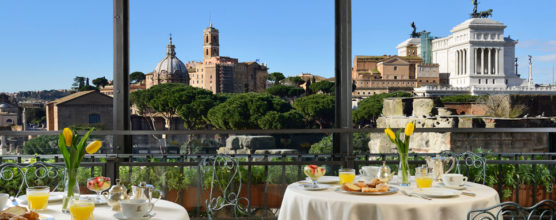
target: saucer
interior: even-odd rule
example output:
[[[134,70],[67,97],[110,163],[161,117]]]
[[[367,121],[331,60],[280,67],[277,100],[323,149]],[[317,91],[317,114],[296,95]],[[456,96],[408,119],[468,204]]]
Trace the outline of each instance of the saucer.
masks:
[[[309,184],[302,184],[298,185],[298,188],[309,191],[316,191],[325,190],[330,188],[333,186],[326,184],[317,184],[317,187],[313,187],[312,184],[308,183]]]
[[[87,198],[87,199],[91,199],[93,200],[95,205],[102,205],[107,204],[106,198],[105,200],[103,197],[100,197],[100,200],[96,200],[97,196],[96,194],[81,194],[80,197]]]
[[[113,215],[116,219],[123,220],[147,220],[155,216],[157,214],[154,212],[152,212],[142,218],[132,218],[124,216],[121,212],[118,212]]]

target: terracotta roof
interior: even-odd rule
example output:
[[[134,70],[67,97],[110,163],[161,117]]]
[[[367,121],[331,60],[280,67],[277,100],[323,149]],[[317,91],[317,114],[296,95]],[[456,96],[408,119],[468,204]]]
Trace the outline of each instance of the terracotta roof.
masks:
[[[69,95],[52,101],[47,103],[48,104],[59,104],[75,99],[85,95],[93,93],[99,91],[94,90],[90,90],[88,91],[83,91],[74,93]],[[105,94],[99,93],[100,94],[104,95]],[[108,95],[107,97],[109,97]]]

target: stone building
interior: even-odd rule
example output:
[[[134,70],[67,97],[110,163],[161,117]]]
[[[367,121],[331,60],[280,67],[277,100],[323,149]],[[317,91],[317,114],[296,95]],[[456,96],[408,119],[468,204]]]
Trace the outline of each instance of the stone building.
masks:
[[[113,98],[94,90],[87,91],[78,92],[56,100],[47,103],[46,108],[47,126],[47,130],[61,130],[66,127],[73,126],[94,126],[102,128],[111,128],[113,123],[112,115],[113,115]]]
[[[376,94],[400,91],[412,92],[414,88],[424,85],[436,85],[440,83],[438,72],[438,65],[434,64],[424,64],[422,59],[418,56],[408,56],[416,53],[418,51],[411,45],[406,47],[407,56],[355,56],[352,71],[352,77],[357,89],[353,91],[352,96],[358,98],[364,98]]]
[[[8,127],[8,128],[12,126],[17,125],[18,119],[18,107],[9,103],[5,102],[0,102],[0,127]]]
[[[209,90],[215,93],[231,93],[254,92],[265,92],[268,75],[268,69],[264,64],[260,64],[256,62],[240,62],[235,58],[224,56],[220,56],[219,51],[219,33],[218,29],[214,28],[211,22],[210,26],[203,31],[203,62],[188,62],[186,66],[190,72],[191,79],[190,84],[192,86]]]
[[[189,84],[190,80],[189,74],[187,69],[185,65],[181,60],[176,57],[175,47],[172,43],[172,37],[170,37],[169,43],[167,49],[166,57],[159,62],[154,68],[153,72],[145,75],[146,79],[146,87],[147,89],[155,85],[167,83],[180,83]]]
[[[430,48],[422,48],[423,41],[418,38],[411,38],[398,45],[398,55],[405,55],[410,50],[407,48],[415,48],[418,55],[422,51],[427,50],[431,50],[432,62],[439,64],[439,72],[449,74],[449,84],[453,87],[473,87],[496,88],[504,88],[514,86],[519,86],[523,84],[523,80],[516,74],[514,66],[516,40],[504,36],[504,30],[507,26],[502,23],[488,18],[471,18],[457,25],[451,29],[451,35],[440,38],[432,39]]]

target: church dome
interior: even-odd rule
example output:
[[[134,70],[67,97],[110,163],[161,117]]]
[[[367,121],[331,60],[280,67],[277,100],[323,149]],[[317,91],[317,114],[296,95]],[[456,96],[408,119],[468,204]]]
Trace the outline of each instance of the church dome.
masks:
[[[169,74],[187,74],[188,72],[186,67],[184,63],[176,57],[175,48],[175,47],[172,43],[172,39],[170,36],[170,41],[167,47],[167,53],[166,57],[159,62],[158,63],[154,69],[154,73],[160,73],[165,72]]]
[[[504,29],[506,26],[502,23],[489,18],[471,18],[456,26],[450,31],[453,32],[469,28],[476,28],[485,29],[483,28],[492,29],[492,28],[499,29]]]

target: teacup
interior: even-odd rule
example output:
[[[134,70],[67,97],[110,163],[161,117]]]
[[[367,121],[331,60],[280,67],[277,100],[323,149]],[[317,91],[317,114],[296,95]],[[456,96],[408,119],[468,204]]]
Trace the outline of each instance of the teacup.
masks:
[[[0,211],[2,211],[6,205],[7,202],[9,197],[9,194],[4,193],[0,193]]]
[[[463,174],[443,174],[442,176],[442,180],[444,184],[444,185],[451,186],[460,186],[464,185],[467,181],[468,178],[467,177],[462,175]]]
[[[359,171],[360,175],[367,177],[371,177],[372,178],[376,177],[377,174],[380,169],[380,167],[376,166],[363,166]]]
[[[154,207],[154,204],[150,203],[146,200],[142,199],[138,199],[136,200],[124,200],[120,201],[121,211],[124,216],[128,218],[142,218],[150,213]]]

